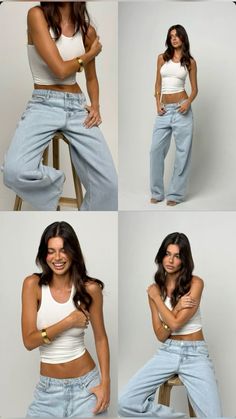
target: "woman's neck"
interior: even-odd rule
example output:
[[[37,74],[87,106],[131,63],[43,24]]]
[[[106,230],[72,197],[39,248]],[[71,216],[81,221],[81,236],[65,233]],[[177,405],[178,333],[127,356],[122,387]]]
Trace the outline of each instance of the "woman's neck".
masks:
[[[67,289],[71,288],[72,283],[71,278],[69,274],[61,275],[59,275],[53,274],[51,285],[57,289]]]
[[[71,23],[71,6],[69,2],[64,2],[60,4],[59,9],[61,14],[61,18],[62,20],[61,22],[64,26],[64,24],[68,24]]]

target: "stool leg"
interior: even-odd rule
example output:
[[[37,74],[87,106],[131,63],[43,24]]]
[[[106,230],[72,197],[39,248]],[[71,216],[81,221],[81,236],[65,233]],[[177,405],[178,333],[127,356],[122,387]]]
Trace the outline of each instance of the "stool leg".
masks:
[[[59,161],[60,163],[59,146],[59,141],[60,137],[57,135],[56,134],[53,138],[52,142],[53,152],[53,167],[58,170],[60,166]],[[60,206],[58,203],[57,210],[58,211],[60,211]]]
[[[189,400],[188,398],[188,402],[189,412],[190,417],[196,417],[195,413]]]
[[[71,149],[70,152],[70,158],[71,162],[72,170],[74,185],[75,192],[76,196],[77,206],[78,210],[79,210],[83,200],[83,194],[80,179],[79,179],[73,164],[71,156]]]
[[[43,161],[44,165],[48,165],[48,158],[49,146],[44,150],[43,157]]]
[[[22,200],[17,194],[16,196],[14,205],[14,209],[12,210],[17,211],[21,211],[22,205]]]
[[[170,395],[172,387],[173,386],[168,385],[165,383],[161,385],[159,389],[158,403],[161,404],[168,406],[170,405]]]

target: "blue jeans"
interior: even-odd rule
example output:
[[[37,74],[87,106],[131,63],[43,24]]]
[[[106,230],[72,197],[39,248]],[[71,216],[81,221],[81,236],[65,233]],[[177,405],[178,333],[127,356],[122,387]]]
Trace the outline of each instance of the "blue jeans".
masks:
[[[163,180],[164,170],[164,161],[169,149],[172,134],[174,135],[176,150],[174,168],[172,176],[166,196],[167,200],[173,200],[177,202],[183,202],[186,192],[190,166],[190,161],[192,142],[193,120],[191,107],[185,114],[178,112],[178,107],[183,101],[179,103],[165,105],[166,114],[161,115],[157,115],[154,126],[150,156],[150,185],[152,198],[162,201],[165,197]]]
[[[42,164],[42,154],[56,131],[61,130],[68,139],[71,152],[72,161],[86,191],[81,210],[117,210],[117,177],[112,158],[101,131],[98,127],[86,128],[82,125],[88,113],[85,108],[86,102],[84,94],[75,94],[46,90],[33,90],[32,98],[28,103],[26,110],[23,114],[5,158],[4,170],[4,184],[14,190],[23,200],[30,203],[37,210],[56,210],[65,179],[64,172]]]
[[[78,378],[62,379],[58,379],[42,376],[40,376],[40,380],[36,387],[34,394],[34,400],[29,407],[27,413],[27,417],[71,417],[75,416],[83,418],[93,417],[94,416],[93,410],[96,404],[96,396],[92,393],[90,393],[89,388],[96,386],[100,383],[100,378],[96,366],[92,371]],[[108,412],[104,412],[96,416],[106,416]]]
[[[185,413],[174,413],[173,408],[158,404],[154,400],[155,394],[160,385],[166,381],[175,374],[178,374],[186,388],[191,403],[197,417],[221,417],[222,415],[218,391],[212,362],[209,358],[207,347],[205,341],[180,341],[168,339],[161,347],[157,354],[138,371],[128,383],[120,396],[119,405],[119,412],[121,416],[128,417],[137,417],[141,416],[146,417],[177,418],[186,418]]]

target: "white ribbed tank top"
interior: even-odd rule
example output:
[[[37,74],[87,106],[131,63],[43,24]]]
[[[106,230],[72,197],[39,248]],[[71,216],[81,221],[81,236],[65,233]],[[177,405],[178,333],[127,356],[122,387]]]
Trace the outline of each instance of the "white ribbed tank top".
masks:
[[[49,344],[44,344],[39,347],[41,361],[46,363],[53,364],[63,363],[71,361],[83,355],[86,350],[84,343],[84,329],[80,328],[70,328],[59,335]],[[37,315],[37,326],[38,330],[44,329],[60,321],[69,315],[73,311],[76,309],[73,302],[73,297],[75,293],[75,288],[72,286],[71,294],[67,302],[63,303],[58,303],[52,296],[49,285],[44,285],[40,288],[42,289],[41,305]]]
[[[166,94],[175,93],[181,92],[185,90],[185,82],[188,72],[187,68],[185,66],[181,66],[180,62],[177,63],[170,60],[163,64],[160,70],[161,78],[162,76],[161,90],[162,94]]]
[[[56,84],[61,85],[72,85],[76,83],[76,72],[63,80],[61,80],[54,75],[38,53],[34,45],[27,44],[28,57],[29,63],[34,83],[44,85],[52,85]],[[64,61],[70,60],[76,57],[83,55],[85,52],[84,44],[83,43],[82,35],[79,30],[73,37],[68,37],[62,34],[60,38],[55,42],[61,56]],[[53,40],[55,39],[55,35],[50,27],[50,34]]]
[[[193,316],[182,328],[177,331],[170,333],[173,335],[185,335],[196,332],[202,329],[202,323],[201,318],[200,309],[199,306],[196,312]],[[171,298],[167,296],[164,302],[168,309],[169,308],[171,310],[173,309],[171,303]]]

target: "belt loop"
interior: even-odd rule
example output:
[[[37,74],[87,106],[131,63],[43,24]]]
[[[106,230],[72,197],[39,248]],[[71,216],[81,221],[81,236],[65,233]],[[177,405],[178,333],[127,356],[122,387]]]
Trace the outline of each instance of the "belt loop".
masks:
[[[51,95],[50,94],[50,90],[47,90],[47,97],[46,95],[47,100],[49,100]]]

